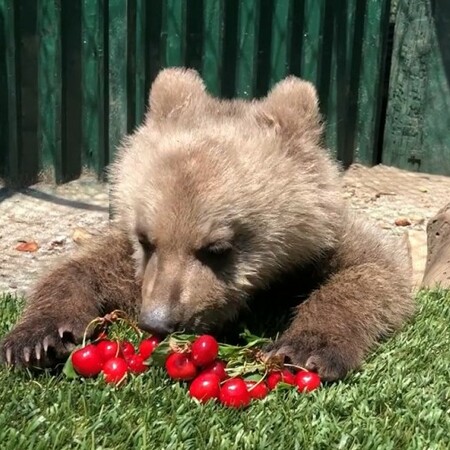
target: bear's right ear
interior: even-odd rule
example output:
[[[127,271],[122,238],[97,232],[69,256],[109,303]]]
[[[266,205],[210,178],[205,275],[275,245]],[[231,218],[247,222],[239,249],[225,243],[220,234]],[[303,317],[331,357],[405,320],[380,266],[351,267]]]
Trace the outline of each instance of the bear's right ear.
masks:
[[[289,76],[276,84],[268,94],[266,98],[261,101],[258,120],[266,126],[272,127],[282,136],[288,140],[295,139],[307,139],[316,143],[320,140],[323,129],[319,107],[319,103],[316,89],[312,83],[302,80],[294,76]]]
[[[147,119],[150,118],[157,121],[171,117],[175,117],[187,109],[194,103],[197,104],[202,97],[206,97],[205,86],[198,73],[194,69],[178,68],[167,68],[159,72],[152,85],[149,97],[149,110],[147,114]]]

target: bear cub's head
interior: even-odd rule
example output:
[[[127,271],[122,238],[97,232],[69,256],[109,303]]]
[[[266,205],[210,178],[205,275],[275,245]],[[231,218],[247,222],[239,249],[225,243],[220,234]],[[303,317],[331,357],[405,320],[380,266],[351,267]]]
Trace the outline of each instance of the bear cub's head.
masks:
[[[321,145],[321,124],[316,93],[311,84],[290,76],[277,84],[265,98],[253,101],[216,99],[208,94],[196,71],[174,68],[161,71],[152,85],[149,110],[144,122],[132,135],[126,138],[110,173],[113,184],[113,204],[119,224],[128,234],[135,248],[136,272],[142,286],[141,328],[161,334],[183,329],[194,332],[207,332],[222,327],[245,307],[254,292],[265,288],[281,274],[317,259],[335,243],[340,208],[338,170]]]

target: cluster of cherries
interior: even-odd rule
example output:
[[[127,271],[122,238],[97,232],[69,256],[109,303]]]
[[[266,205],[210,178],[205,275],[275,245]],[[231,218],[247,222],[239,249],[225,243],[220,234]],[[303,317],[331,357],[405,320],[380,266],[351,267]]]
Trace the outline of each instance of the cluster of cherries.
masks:
[[[137,353],[133,344],[128,341],[120,341],[106,339],[102,336],[98,342],[88,344],[74,351],[71,356],[71,363],[76,373],[84,377],[95,377],[102,373],[106,383],[119,384],[125,381],[129,373],[139,374],[145,372],[149,367],[146,362],[160,341],[157,337],[150,337],[143,340],[139,343]]]
[[[177,348],[169,354],[165,362],[165,368],[170,378],[177,380],[190,381],[189,395],[203,403],[213,399],[228,407],[246,407],[252,399],[262,399],[281,382],[290,385],[296,386],[301,393],[317,389],[321,382],[319,376],[315,373],[300,369],[295,375],[288,369],[268,371],[266,379],[262,377],[258,380],[247,380],[240,376],[230,377],[227,372],[226,362],[218,358],[219,345],[215,338],[209,335],[200,335],[191,345],[179,352]]]
[[[250,353],[248,348],[236,348],[236,357],[220,358],[220,345],[212,335],[201,335],[193,338],[189,341],[179,341],[170,337],[162,343],[156,336],[148,337],[140,341],[136,348],[130,341],[109,339],[104,331],[95,341],[82,346],[73,352],[67,363],[72,367],[78,376],[87,377],[95,377],[101,374],[106,383],[119,385],[125,381],[130,373],[140,374],[148,370],[157,352],[169,378],[189,383],[189,395],[201,403],[212,401],[218,401],[225,406],[238,408],[247,406],[254,399],[262,399],[280,383],[297,388],[301,392],[309,392],[318,388],[322,382],[316,373],[300,368],[295,368],[296,374],[283,364],[257,363],[265,370],[263,375],[246,376],[248,365],[241,362],[239,358]],[[117,320],[117,316],[96,319],[102,323]],[[252,359],[257,353],[252,352]]]

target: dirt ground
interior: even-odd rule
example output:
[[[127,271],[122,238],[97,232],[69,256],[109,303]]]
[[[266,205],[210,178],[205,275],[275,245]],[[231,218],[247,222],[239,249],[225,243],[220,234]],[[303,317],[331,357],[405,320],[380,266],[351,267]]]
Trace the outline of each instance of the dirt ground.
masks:
[[[0,186],[0,292],[9,292],[23,295],[40,274],[50,265],[57,264],[58,259],[71,251],[92,233],[101,233],[108,222],[108,185],[96,183],[94,176],[85,175],[81,179],[59,186],[41,183],[19,191],[12,191]],[[426,223],[450,198],[450,177],[413,173],[381,165],[369,168],[354,164],[344,173],[345,195],[353,209],[358,210],[375,220],[382,229],[398,235],[406,233],[411,243],[415,285],[421,282],[426,260]],[[39,247],[35,252],[25,252],[15,249],[21,243],[34,241]]]

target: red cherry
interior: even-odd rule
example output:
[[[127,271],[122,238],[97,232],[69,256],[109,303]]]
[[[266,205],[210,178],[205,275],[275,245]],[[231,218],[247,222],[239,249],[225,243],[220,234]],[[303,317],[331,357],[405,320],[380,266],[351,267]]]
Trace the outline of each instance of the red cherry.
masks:
[[[118,342],[116,341],[107,340],[103,340],[99,342],[96,345],[103,361],[105,362],[111,358],[119,356],[120,352],[120,346]]]
[[[158,345],[160,343],[160,339],[155,336],[152,336],[148,338],[143,340],[139,345],[139,354],[146,360],[150,357],[154,350]]]
[[[320,386],[321,382],[320,378],[318,374],[314,372],[304,371],[299,371],[295,377],[295,383],[297,387],[300,392],[308,392],[312,391],[316,389]]]
[[[295,385],[295,378],[294,374],[287,369],[283,369],[282,371],[274,371],[269,374],[267,379],[267,383],[270,390],[273,390],[279,382],[283,382],[288,384]]]
[[[123,358],[117,357],[113,357],[104,363],[103,369],[104,379],[107,383],[118,384],[126,378],[127,374],[128,368],[127,364]]]
[[[251,398],[258,399],[262,399],[266,397],[269,391],[267,384],[263,381],[259,382],[247,380],[245,382]]]
[[[211,399],[218,399],[220,392],[220,377],[213,373],[203,373],[196,377],[192,382],[189,388],[189,392],[190,396],[195,398],[204,403]]]
[[[197,369],[191,359],[187,354],[183,353],[171,353],[167,358],[165,363],[165,367],[168,374],[172,379],[183,380],[190,380],[194,378],[197,374]]]
[[[102,368],[103,361],[100,353],[96,346],[92,344],[89,344],[84,347],[75,351],[72,355],[71,359],[73,367],[77,373],[85,377],[93,377],[99,374]]]
[[[221,387],[219,396],[220,402],[226,406],[238,408],[247,406],[251,399],[251,397],[248,391],[247,386],[245,382],[242,378],[231,378],[223,383]]]
[[[137,374],[145,372],[148,368],[148,367],[145,363],[144,365],[144,360],[141,355],[137,354],[133,354],[125,358],[127,364],[130,371]]]
[[[135,349],[132,343],[128,341],[123,341],[120,345],[122,355],[123,355],[125,359],[130,356],[135,354]]]
[[[228,375],[225,370],[226,366],[225,362],[221,360],[216,360],[211,364],[205,367],[203,371],[201,372],[202,374],[211,373],[215,374],[220,377],[219,378],[221,382],[222,381],[228,378]]]
[[[195,365],[199,367],[205,366],[214,362],[217,357],[219,348],[217,340],[213,336],[207,335],[200,336],[193,342],[191,347],[192,359]]]

